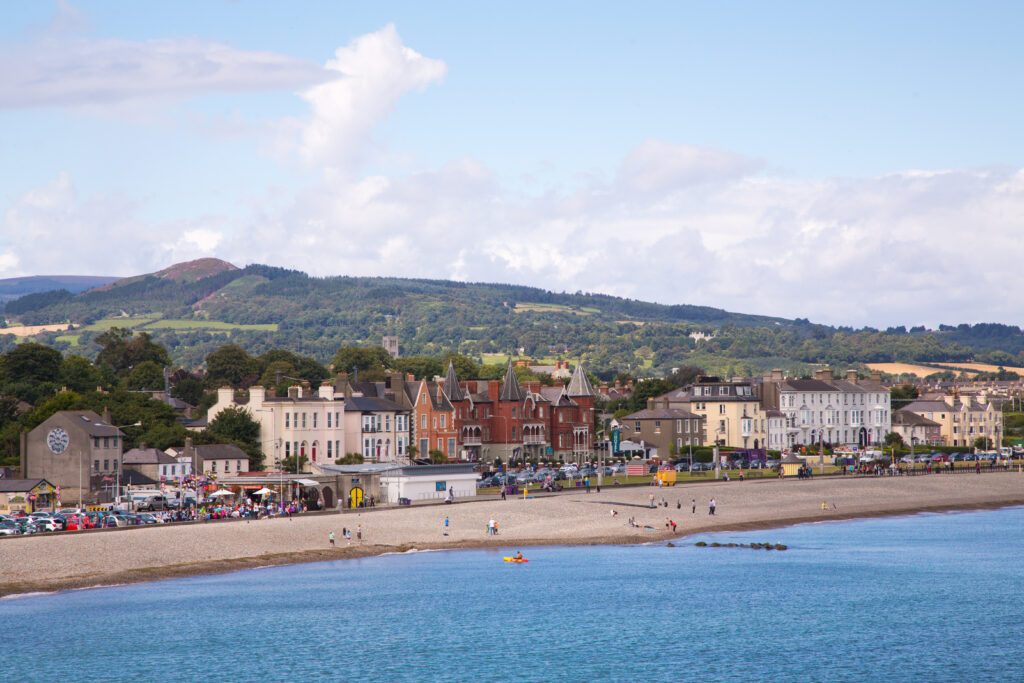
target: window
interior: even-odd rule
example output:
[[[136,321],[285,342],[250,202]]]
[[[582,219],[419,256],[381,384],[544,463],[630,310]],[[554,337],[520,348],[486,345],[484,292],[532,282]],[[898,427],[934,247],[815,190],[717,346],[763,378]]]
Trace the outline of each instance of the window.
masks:
[[[94,463],[94,470],[98,472],[100,469],[100,462],[99,460],[95,460]]]
[[[333,443],[335,443],[335,453],[337,454],[337,458],[342,456],[340,445],[340,440],[337,440]]]
[[[211,461],[211,472],[216,474],[217,470],[217,464],[215,460]]]
[[[328,411],[327,416],[327,421],[326,426],[329,430],[332,426],[332,413]]]
[[[638,433],[641,432],[641,427],[642,427],[641,423],[638,419],[636,422],[635,420],[635,426],[634,431]]]
[[[284,426],[286,429],[290,428],[290,413],[285,411],[284,415],[285,421]]]
[[[676,420],[676,429],[675,427],[676,432],[681,432],[683,431],[682,424],[682,420]]]
[[[372,446],[372,440],[369,438],[364,438],[363,447],[363,454],[365,458],[369,458],[371,456]]]
[[[426,429],[427,427],[427,415],[422,413],[421,418],[421,429]]]
[[[105,448],[109,448],[109,437],[103,437],[103,447]]]
[[[516,437],[517,432],[517,428],[513,425],[511,432],[511,439],[513,442],[516,441],[517,435]]]
[[[432,425],[434,429],[437,429],[437,423],[438,425],[437,416],[435,415],[432,420]]]
[[[660,434],[661,430],[661,422],[660,420],[656,420],[654,424],[654,430],[655,434]]]
[[[385,416],[385,432],[390,432],[391,430],[391,418],[390,414],[386,415]]]
[[[444,414],[440,415],[440,428],[442,429],[446,429],[446,416],[447,415]]]
[[[100,446],[100,441],[99,437],[93,437],[93,442],[94,448],[99,448]]]
[[[441,438],[437,438],[437,450],[439,451],[443,451],[443,439]]]
[[[397,454],[401,456],[401,455],[405,455],[406,441],[405,437],[399,436],[396,441],[397,449]]]
[[[724,386],[720,386],[719,389],[719,395],[723,396],[728,395],[728,387]]]
[[[236,460],[236,472],[240,472],[241,470],[241,460]]]
[[[285,458],[289,458],[291,454],[291,442],[285,442],[284,447],[285,445]]]
[[[455,438],[449,438],[447,442],[448,449],[447,453],[449,457],[453,457],[456,455],[455,442]]]
[[[726,408],[724,404],[719,404],[719,414],[725,414],[726,410]]]
[[[119,462],[116,458],[114,461],[113,459],[113,467],[114,471],[117,471],[118,470]]]
[[[224,468],[225,473],[231,472],[230,471],[230,461],[226,460],[225,459]]]
[[[318,414],[314,412],[313,414],[312,412],[312,428],[315,429],[317,428],[317,418]]]
[[[304,411],[301,415],[302,419],[302,428],[305,429],[307,424],[306,419],[306,414]]]
[[[333,441],[327,441],[327,457],[330,461],[333,457]],[[328,413],[328,419],[330,419],[330,413]]]
[[[103,462],[103,470],[105,471],[109,470],[109,459],[105,459]]]

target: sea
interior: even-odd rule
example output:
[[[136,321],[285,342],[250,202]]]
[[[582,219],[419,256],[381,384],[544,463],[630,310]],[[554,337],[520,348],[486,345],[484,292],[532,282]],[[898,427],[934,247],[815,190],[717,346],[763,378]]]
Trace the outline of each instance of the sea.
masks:
[[[166,581],[0,599],[0,681],[473,681],[900,681],[1024,681],[1024,507],[811,524],[752,532],[710,534],[642,545],[517,548],[404,553],[362,559],[273,567]],[[697,542],[785,544],[787,551],[698,546]],[[522,550],[529,563],[503,563],[515,550]]]

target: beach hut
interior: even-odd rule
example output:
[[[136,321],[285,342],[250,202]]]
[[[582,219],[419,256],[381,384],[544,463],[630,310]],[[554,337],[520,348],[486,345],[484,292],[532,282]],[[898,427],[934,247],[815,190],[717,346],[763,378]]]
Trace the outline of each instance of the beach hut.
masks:
[[[805,465],[804,461],[791,452],[781,458],[780,465],[783,477],[794,477],[799,475],[799,470]]]

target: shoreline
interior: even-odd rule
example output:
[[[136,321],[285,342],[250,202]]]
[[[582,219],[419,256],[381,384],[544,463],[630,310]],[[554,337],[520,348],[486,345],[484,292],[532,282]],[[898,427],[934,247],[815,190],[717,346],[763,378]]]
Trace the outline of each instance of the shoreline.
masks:
[[[674,534],[662,529],[639,536],[634,533],[612,534],[574,538],[504,538],[494,541],[479,539],[442,542],[428,541],[397,544],[372,544],[265,554],[134,568],[98,576],[73,576],[39,580],[0,581],[0,598],[7,599],[36,594],[50,594],[74,590],[110,587],[207,575],[224,574],[259,568],[354,559],[419,551],[496,549],[506,547],[629,545],[685,539],[700,534],[784,528],[808,523],[849,521],[885,517],[911,516],[924,513],[965,512],[1024,506],[1024,493],[1019,498],[990,501],[930,504],[846,512],[834,510],[823,511],[818,514],[802,514],[789,517],[710,524],[686,529]]]

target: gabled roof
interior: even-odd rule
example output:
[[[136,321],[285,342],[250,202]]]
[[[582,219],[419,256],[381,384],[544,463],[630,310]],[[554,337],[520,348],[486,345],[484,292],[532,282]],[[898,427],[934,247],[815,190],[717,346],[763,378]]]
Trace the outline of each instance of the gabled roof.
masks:
[[[123,434],[117,427],[111,425],[105,421],[99,415],[92,411],[88,410],[82,410],[78,411],[60,411],[54,415],[60,415],[71,421],[71,423],[82,429],[88,434],[93,437],[100,437],[119,436]]]
[[[902,409],[893,412],[892,417],[892,422],[894,426],[905,426],[936,427],[940,427],[940,424],[909,410]]]
[[[159,449],[153,448],[133,448],[123,454],[122,459],[122,464],[126,466],[137,465],[166,464],[177,464],[177,460]]]
[[[465,400],[466,396],[459,385],[453,362],[450,361],[443,387],[443,390],[449,401],[454,402]]]
[[[500,389],[499,400],[504,401],[514,401],[519,402],[524,400],[525,394],[522,389],[515,374],[511,360],[509,362],[506,374]]]
[[[346,412],[406,412],[409,410],[394,402],[388,399],[382,398],[362,396],[363,397],[353,396],[346,401],[345,408]]]
[[[590,381],[583,369],[582,363],[578,363],[570,381],[566,392],[569,397],[591,396],[597,396]]]
[[[621,418],[622,421],[633,420],[648,420],[653,419],[657,420],[692,419],[705,419],[701,416],[681,409],[656,408],[654,409],[646,409],[633,413]]]
[[[37,486],[43,483],[53,485],[45,479],[0,479],[0,493],[19,493],[28,492]]]
[[[206,445],[199,445],[194,447],[200,460],[231,459],[241,459],[250,460],[250,456],[239,447],[233,444],[210,444]]]

